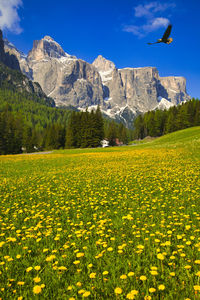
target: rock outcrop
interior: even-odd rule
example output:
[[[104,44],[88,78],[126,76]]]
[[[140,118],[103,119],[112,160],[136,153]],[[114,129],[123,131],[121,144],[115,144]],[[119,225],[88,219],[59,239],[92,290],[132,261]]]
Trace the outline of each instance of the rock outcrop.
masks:
[[[100,104],[103,105],[103,92],[101,78],[95,67],[88,63],[64,52],[60,45],[49,36],[45,36],[41,41],[34,41],[33,48],[29,53],[27,59],[29,70],[30,78],[35,81],[39,82],[46,94],[54,98],[57,106],[67,106],[72,105],[76,107],[83,107]]]
[[[2,33],[0,30],[0,87],[4,87],[22,93],[27,93],[32,96],[44,99],[45,103],[49,106],[55,106],[55,103],[53,99],[46,96],[39,83],[31,80],[20,71],[20,64],[24,61],[26,62],[26,58],[25,55],[17,50],[14,45],[13,45],[6,40],[4,43]]]

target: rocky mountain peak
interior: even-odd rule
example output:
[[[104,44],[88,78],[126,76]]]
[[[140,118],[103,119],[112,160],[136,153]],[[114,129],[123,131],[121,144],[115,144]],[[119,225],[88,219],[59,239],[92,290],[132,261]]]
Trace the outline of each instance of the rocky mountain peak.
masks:
[[[94,61],[92,64],[96,67],[98,71],[105,72],[110,70],[114,70],[115,68],[115,64],[111,61],[105,58],[101,55],[99,55]]]
[[[28,56],[28,60],[34,60],[39,61],[44,59],[53,58],[57,58],[66,57],[67,55],[60,45],[56,42],[49,36],[45,36],[43,39],[39,40],[35,40],[33,43],[33,47],[31,51],[29,52]]]
[[[115,65],[112,61],[108,60],[101,55],[99,55],[94,61],[92,64],[98,71],[101,77],[103,83],[111,80],[112,78],[112,74],[115,69],[116,69]]]

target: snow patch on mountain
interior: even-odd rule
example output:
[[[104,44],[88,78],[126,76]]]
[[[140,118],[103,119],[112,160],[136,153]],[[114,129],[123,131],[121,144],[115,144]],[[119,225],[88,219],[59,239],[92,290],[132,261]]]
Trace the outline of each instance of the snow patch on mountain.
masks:
[[[161,110],[168,109],[173,106],[175,105],[170,101],[160,96],[159,95],[158,100],[159,104],[154,108],[154,110],[159,109]]]

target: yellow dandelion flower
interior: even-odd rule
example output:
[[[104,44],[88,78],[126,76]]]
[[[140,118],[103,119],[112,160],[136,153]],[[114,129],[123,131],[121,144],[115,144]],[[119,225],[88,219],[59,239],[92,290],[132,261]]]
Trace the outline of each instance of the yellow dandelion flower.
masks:
[[[147,279],[147,277],[143,275],[141,276],[140,277],[141,282],[142,281],[146,281]]]
[[[170,255],[170,259],[173,260],[176,258],[176,257],[172,255],[171,257]]]
[[[195,264],[200,264],[200,260],[195,260]]]
[[[152,270],[150,271],[151,275],[155,276],[159,274],[158,273],[156,270]]]
[[[93,279],[94,278],[96,277],[96,273],[92,273],[88,276]]]
[[[85,298],[89,296],[90,296],[91,292],[89,291],[85,291],[82,296]]]
[[[131,292],[130,293],[134,295],[137,295],[138,293],[138,291],[136,290],[131,290]]]
[[[114,248],[110,247],[106,249],[108,250],[106,251],[112,252],[114,250],[112,249]]]
[[[82,289],[78,291],[78,294],[82,294],[86,292],[84,291],[86,290]]]
[[[32,267],[28,267],[26,270],[26,272],[30,272],[33,268]]]
[[[200,285],[196,285],[194,286],[193,287],[195,291],[200,291]]]
[[[41,286],[37,285],[33,287],[33,293],[35,294],[37,294],[41,293],[42,289]]]
[[[64,266],[60,266],[59,268],[58,266],[58,270],[63,271],[68,269]]]
[[[21,255],[16,255],[16,258],[19,259],[21,258]]]
[[[16,283],[19,285],[22,286],[26,283],[25,282],[21,281],[20,281]]]
[[[165,289],[165,285],[162,284],[158,286],[159,291],[160,290],[164,290]]]
[[[42,268],[40,266],[36,266],[33,268],[37,271],[38,271]]]
[[[72,263],[76,265],[80,263],[80,261],[78,260],[77,260]]]
[[[173,277],[175,276],[175,272],[170,272],[169,275]]]
[[[132,271],[128,273],[129,278],[130,277],[134,276],[134,271],[133,273]]]
[[[152,293],[153,293],[157,290],[154,288],[149,288],[149,292]]]
[[[183,267],[188,270],[189,269],[191,269],[191,266],[190,265],[187,265]]]
[[[200,272],[199,270],[196,274],[196,276],[200,277]]]
[[[76,257],[79,258],[84,256],[85,254],[80,252],[76,254]]]
[[[77,282],[76,284],[78,287],[82,286],[82,283],[81,282]]]
[[[116,287],[114,291],[116,295],[117,294],[121,294],[122,293],[122,289],[120,287]]]
[[[127,275],[125,274],[124,274],[120,276],[120,279],[127,279]]]
[[[49,262],[55,259],[56,256],[55,255],[51,255],[47,257],[46,260],[48,262]]]
[[[109,273],[108,271],[105,271],[101,274],[106,275],[110,274]]]
[[[131,300],[134,299],[135,299],[135,297],[132,293],[128,293],[126,296],[126,298]]]
[[[157,258],[160,260],[164,260],[164,255],[160,253],[158,255],[157,253]]]
[[[36,277],[33,279],[35,283],[38,283],[42,280],[38,277]]]

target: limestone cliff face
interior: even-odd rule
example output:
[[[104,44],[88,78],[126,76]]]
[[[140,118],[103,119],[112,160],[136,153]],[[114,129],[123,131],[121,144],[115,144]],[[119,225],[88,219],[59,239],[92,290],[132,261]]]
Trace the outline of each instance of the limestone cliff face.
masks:
[[[39,82],[46,94],[54,98],[57,106],[67,106],[72,105],[78,107],[83,107],[100,104],[103,105],[103,89],[100,75],[94,67],[88,63],[64,52],[60,45],[47,35],[42,40],[33,42],[33,48],[29,53],[27,58],[28,64],[30,70],[31,78],[35,81]]]
[[[118,69],[108,61],[99,56],[93,63],[101,75],[103,84],[104,84],[105,98],[108,107],[117,110],[129,107],[133,112],[141,111],[139,112],[144,112],[155,109],[159,104],[160,100],[164,98],[162,108],[164,108],[164,102],[166,105],[166,109],[173,105],[177,105],[183,101],[187,101],[190,97],[187,95],[186,88],[186,80],[182,77],[160,77],[158,71],[155,67],[131,68]]]
[[[184,101],[190,100],[188,99],[190,98],[188,95],[186,91],[186,79],[183,77],[179,77],[172,76],[168,77],[162,77],[160,78],[160,82],[163,88],[163,91],[161,91],[161,95],[163,92],[163,97],[169,99],[171,99],[171,102],[175,105],[176,105]]]

